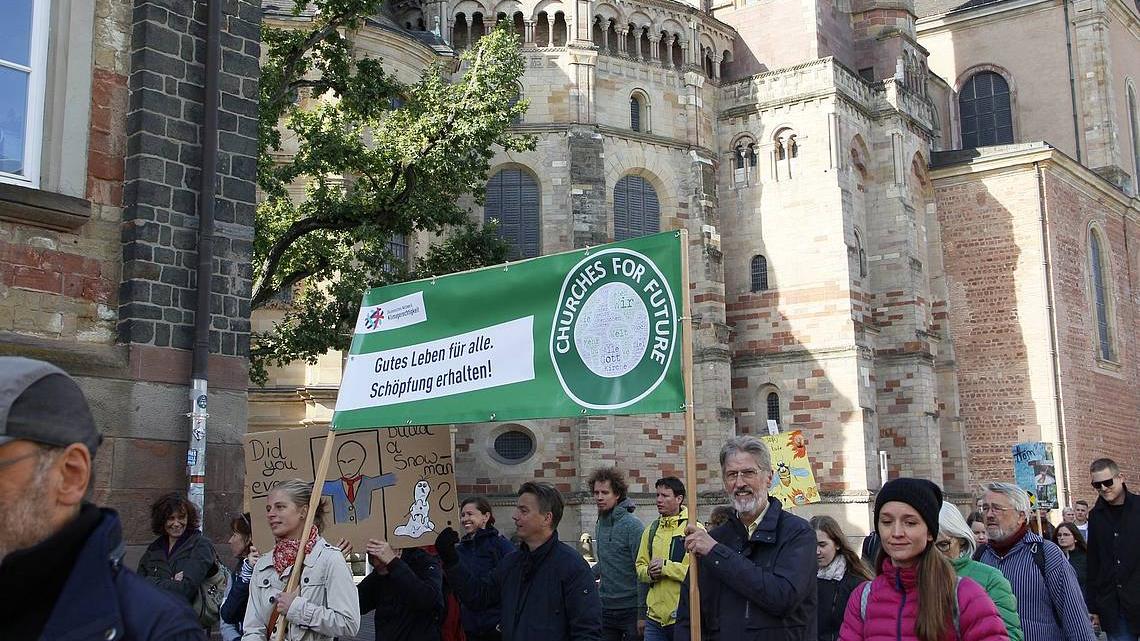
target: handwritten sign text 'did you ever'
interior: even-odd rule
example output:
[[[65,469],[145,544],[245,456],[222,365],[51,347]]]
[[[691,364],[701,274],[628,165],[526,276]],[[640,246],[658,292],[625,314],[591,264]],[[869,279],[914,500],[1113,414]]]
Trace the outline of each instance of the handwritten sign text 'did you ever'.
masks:
[[[326,478],[318,482],[327,513],[322,536],[334,543],[342,537],[351,541],[355,549],[363,550],[369,538],[387,539],[396,548],[430,545],[440,530],[458,525],[458,506],[449,429],[442,426],[397,426],[337,435]],[[274,543],[264,515],[266,503],[275,486],[290,479],[312,480],[328,433],[325,427],[251,433],[245,437],[246,477],[245,496],[250,507],[255,545],[261,550],[270,549]]]

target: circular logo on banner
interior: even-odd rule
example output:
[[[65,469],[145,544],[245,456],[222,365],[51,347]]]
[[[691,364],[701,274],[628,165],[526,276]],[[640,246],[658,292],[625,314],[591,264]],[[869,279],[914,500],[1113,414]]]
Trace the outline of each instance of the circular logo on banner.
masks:
[[[631,405],[643,399],[659,386],[667,374],[677,339],[677,305],[667,280],[654,263],[641,253],[623,248],[611,248],[585,257],[569,271],[563,282],[552,327],[550,351],[554,368],[563,389],[578,404],[591,409],[617,409]]]

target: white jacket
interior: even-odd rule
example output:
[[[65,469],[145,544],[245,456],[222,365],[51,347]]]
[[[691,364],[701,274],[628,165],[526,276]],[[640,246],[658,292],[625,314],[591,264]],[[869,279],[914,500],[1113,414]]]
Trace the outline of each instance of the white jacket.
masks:
[[[332,546],[322,537],[318,537],[313,549],[304,560],[299,596],[295,598],[286,615],[278,618],[277,625],[285,618],[289,623],[285,637],[286,641],[324,641],[337,637],[353,636],[358,632],[361,620],[358,595],[351,572],[340,550]],[[249,599],[244,622],[243,641],[266,641],[266,627],[274,606],[269,602],[270,597],[284,591],[293,569],[287,569],[284,578],[278,575],[273,564],[273,555],[271,551],[261,556],[254,568],[250,584]]]

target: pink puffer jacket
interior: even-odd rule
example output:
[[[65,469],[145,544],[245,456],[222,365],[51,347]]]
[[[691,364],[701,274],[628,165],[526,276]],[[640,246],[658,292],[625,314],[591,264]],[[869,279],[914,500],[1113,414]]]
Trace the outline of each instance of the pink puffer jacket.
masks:
[[[866,621],[861,615],[861,598],[865,584],[856,587],[848,601],[838,641],[918,641],[915,629],[919,605],[916,570],[912,568],[895,568],[888,558],[883,565],[881,574],[874,579],[866,609]],[[1006,628],[994,604],[981,586],[966,577],[958,582],[959,638],[949,621],[942,641],[1008,641]]]

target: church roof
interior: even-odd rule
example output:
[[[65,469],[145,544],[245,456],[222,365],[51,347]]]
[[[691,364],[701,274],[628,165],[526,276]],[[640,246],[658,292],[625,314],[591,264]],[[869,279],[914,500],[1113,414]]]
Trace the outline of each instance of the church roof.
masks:
[[[916,17],[921,18],[944,15],[968,10],[988,5],[998,4],[1008,0],[914,0],[914,9]]]

